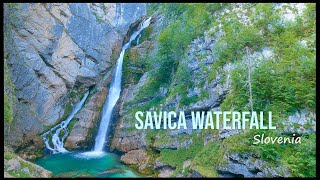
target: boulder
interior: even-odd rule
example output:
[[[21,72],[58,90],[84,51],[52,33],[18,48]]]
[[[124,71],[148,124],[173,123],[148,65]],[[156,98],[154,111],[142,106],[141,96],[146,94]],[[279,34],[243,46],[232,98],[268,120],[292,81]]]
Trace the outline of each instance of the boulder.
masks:
[[[8,161],[7,162],[7,167],[8,165],[7,171],[8,171],[17,170],[15,171],[20,170],[20,166],[21,168],[20,163],[17,159],[12,159]]]

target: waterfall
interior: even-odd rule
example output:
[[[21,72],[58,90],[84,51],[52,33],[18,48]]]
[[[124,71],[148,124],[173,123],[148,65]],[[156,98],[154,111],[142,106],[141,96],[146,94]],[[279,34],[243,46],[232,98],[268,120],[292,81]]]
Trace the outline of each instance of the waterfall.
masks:
[[[76,104],[68,118],[52,128],[47,132],[41,135],[43,140],[44,140],[46,148],[50,150],[54,153],[59,153],[68,152],[63,146],[65,145],[63,144],[66,137],[68,136],[69,132],[67,127],[70,122],[76,113],[80,110],[83,105],[89,94],[89,91],[87,91],[79,103]],[[49,142],[50,138],[48,135],[51,135],[51,141],[53,145],[53,147],[52,148]],[[63,133],[63,134],[61,138],[59,137],[61,132]]]
[[[124,54],[127,48],[129,48],[132,40],[133,41],[140,34],[142,30],[149,26],[151,19],[151,17],[142,22],[142,23],[139,29],[131,35],[129,42],[125,44],[122,48],[120,55],[117,61],[116,67],[115,74],[110,86],[109,93],[106,100],[102,110],[101,121],[95,141],[94,152],[99,153],[103,152],[103,149],[106,138],[108,131],[109,124],[111,119],[113,109],[116,104],[116,103],[119,98],[121,90],[121,86],[122,68]]]

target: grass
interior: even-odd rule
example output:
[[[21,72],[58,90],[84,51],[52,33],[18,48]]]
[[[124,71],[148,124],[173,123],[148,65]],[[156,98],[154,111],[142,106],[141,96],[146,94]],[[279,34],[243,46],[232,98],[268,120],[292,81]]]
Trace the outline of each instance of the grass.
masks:
[[[4,157],[7,161],[8,160],[12,159],[15,155],[14,153],[8,152],[4,152]]]
[[[153,24],[150,24],[148,27],[141,32],[141,36],[139,40],[139,42],[140,44],[149,38],[152,32],[153,28]]]
[[[31,176],[27,173],[20,171],[15,170],[8,172],[11,176],[18,178],[31,178]]]
[[[13,114],[12,109],[11,107],[7,96],[5,92],[4,95],[4,121],[8,124],[10,124],[12,122],[13,118]]]
[[[199,171],[200,174],[206,177],[216,177],[217,173],[216,175],[215,169],[222,165],[226,163],[226,160],[223,155],[224,153],[223,149],[221,145],[221,142],[210,142],[200,150],[196,155],[192,161],[192,166]]]
[[[15,177],[22,178],[28,178],[33,176],[29,175],[34,173],[35,169],[32,165],[31,163],[24,161],[19,160],[20,165],[20,169],[18,170],[12,170],[8,172],[11,175]],[[17,159],[17,155],[13,154],[15,153],[9,152],[4,152],[4,157],[6,160]],[[26,167],[29,169],[29,170],[30,174],[23,172],[21,170]]]
[[[72,106],[71,102],[68,102],[65,107],[65,109],[63,117],[58,121],[59,123],[63,120],[67,118],[69,116],[73,109],[73,104]]]
[[[131,84],[137,84],[140,79],[145,71],[145,63],[146,65],[145,59],[144,59],[139,55],[137,50],[135,49],[128,49],[125,53],[124,57],[123,76],[123,80],[122,87],[125,87]]]
[[[71,132],[71,130],[72,130],[74,126],[77,121],[78,120],[72,119],[67,126],[69,132]]]
[[[9,102],[14,103],[15,91],[15,87],[10,77],[7,67],[6,59],[8,59],[9,54],[8,53],[6,58],[5,57],[4,68],[4,84],[5,88],[8,88],[9,92],[7,95],[4,91],[4,121],[9,124],[13,121],[13,115],[12,106]]]
[[[203,147],[203,143],[200,139],[199,140],[200,136],[194,136],[193,138],[193,142],[190,146],[189,148],[183,148],[175,150],[169,149],[163,149],[160,153],[160,161],[171,166],[176,168],[175,172],[173,173],[177,173],[183,170],[183,162],[189,159],[193,159],[193,158]]]

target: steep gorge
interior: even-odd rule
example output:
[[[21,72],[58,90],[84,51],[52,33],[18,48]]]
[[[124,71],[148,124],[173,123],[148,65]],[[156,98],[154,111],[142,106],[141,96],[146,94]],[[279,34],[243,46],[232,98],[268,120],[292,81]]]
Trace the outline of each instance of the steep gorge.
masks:
[[[15,4],[11,3],[4,6],[5,54],[4,64],[5,118],[5,146],[27,160],[33,160],[43,155],[44,144],[40,135],[65,119],[89,88],[90,93],[84,105],[68,125],[69,135],[66,139],[64,147],[69,150],[79,149],[91,150],[94,145],[94,139],[100,123],[102,106],[106,100],[116,63],[122,47],[146,16],[151,17],[151,23],[131,45],[124,54],[121,90],[121,94],[115,108],[112,129],[108,130],[110,150],[121,155],[121,161],[146,176],[161,177],[266,177],[314,176],[315,170],[312,164],[315,160],[315,76],[315,43],[314,8],[312,4],[297,5],[265,4],[171,4],[93,3]],[[302,137],[307,144],[300,146],[253,146],[250,140],[253,135],[263,131],[222,130],[192,130],[190,112],[195,111],[236,110],[245,111],[249,109],[247,79],[247,65],[246,61],[248,56],[252,59],[253,97],[255,110],[273,111],[277,120],[277,131],[267,131],[262,133],[289,136],[294,133]],[[172,130],[138,130],[134,127],[136,111],[149,111],[186,111],[188,129]],[[252,47],[249,55],[243,52],[246,46]],[[292,165],[299,161],[303,162],[298,166]],[[298,82],[304,82],[305,87],[300,86]],[[286,64],[291,61],[290,67]]]

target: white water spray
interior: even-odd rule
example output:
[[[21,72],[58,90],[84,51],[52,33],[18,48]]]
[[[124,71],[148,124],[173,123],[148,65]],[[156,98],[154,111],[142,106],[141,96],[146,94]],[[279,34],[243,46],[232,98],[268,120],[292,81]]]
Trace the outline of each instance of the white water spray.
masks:
[[[89,94],[89,91],[87,91],[79,103],[76,104],[71,113],[66,120],[63,121],[59,124],[50,129],[49,131],[41,135],[45,143],[47,149],[51,150],[54,153],[60,153],[69,152],[64,148],[64,144],[63,144],[66,137],[68,136],[69,132],[67,127],[70,122],[76,113],[80,110],[83,105]],[[50,142],[49,144],[50,138],[48,135],[51,135],[51,141],[53,145],[53,147],[51,147]],[[60,138],[59,136],[62,130],[64,131],[62,137]]]
[[[136,45],[139,45],[139,41],[141,37],[141,34],[138,35],[140,36],[138,36],[136,41]]]
[[[106,139],[106,136],[108,132],[108,129],[112,114],[113,109],[120,96],[121,88],[122,68],[123,60],[126,49],[130,47],[131,41],[133,41],[141,32],[141,31],[149,26],[151,20],[151,16],[150,18],[146,19],[141,25],[138,31],[134,32],[131,36],[129,42],[124,45],[120,54],[120,57],[118,58],[115,73],[115,75],[111,83],[109,93],[107,97],[107,99],[103,107],[100,126],[99,127],[98,133],[96,137],[95,142],[94,150],[91,154],[99,154],[103,153],[103,150]]]

